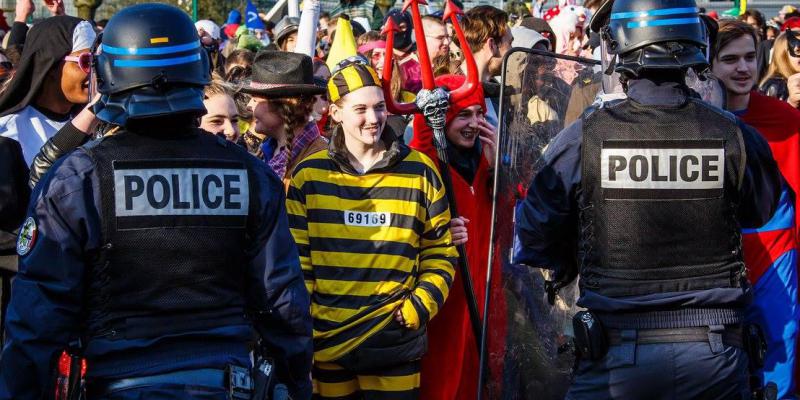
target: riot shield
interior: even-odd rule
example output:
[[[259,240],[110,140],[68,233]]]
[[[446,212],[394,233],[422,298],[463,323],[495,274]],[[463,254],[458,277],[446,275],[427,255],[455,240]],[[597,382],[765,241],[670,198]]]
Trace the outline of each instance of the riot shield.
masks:
[[[498,135],[498,152],[495,175],[493,218],[485,310],[480,396],[484,399],[563,399],[567,391],[574,362],[571,318],[576,313],[577,283],[560,290],[550,305],[544,283],[551,279],[551,271],[516,263],[514,255],[519,246],[515,238],[515,210],[524,198],[531,180],[541,165],[542,154],[547,146],[564,127],[580,117],[585,108],[591,105],[602,86],[599,62],[534,50],[515,48],[509,51],[504,60]]]

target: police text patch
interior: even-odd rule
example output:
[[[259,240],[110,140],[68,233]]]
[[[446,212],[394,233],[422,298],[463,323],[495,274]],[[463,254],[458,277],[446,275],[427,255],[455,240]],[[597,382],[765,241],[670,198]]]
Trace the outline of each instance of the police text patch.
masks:
[[[721,140],[605,140],[602,145],[600,166],[601,186],[607,198],[704,198],[721,196],[724,187],[725,167],[725,151]]]
[[[161,169],[114,169],[116,216],[190,215],[246,215],[248,211],[249,189],[246,170],[239,169],[177,168],[165,168]]]

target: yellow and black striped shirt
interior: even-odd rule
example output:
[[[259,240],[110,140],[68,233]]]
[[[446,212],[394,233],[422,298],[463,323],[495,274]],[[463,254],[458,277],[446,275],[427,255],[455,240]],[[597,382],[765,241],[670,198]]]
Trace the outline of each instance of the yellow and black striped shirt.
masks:
[[[435,315],[446,299],[453,279],[457,252],[451,241],[449,229],[450,214],[444,188],[437,170],[431,159],[402,145],[404,151],[394,164],[361,175],[345,171],[327,151],[320,151],[308,157],[297,166],[289,188],[287,203],[290,227],[298,248],[307,288],[311,296],[316,362],[332,362],[348,353],[391,321],[393,311],[400,307],[408,325],[415,329]]]

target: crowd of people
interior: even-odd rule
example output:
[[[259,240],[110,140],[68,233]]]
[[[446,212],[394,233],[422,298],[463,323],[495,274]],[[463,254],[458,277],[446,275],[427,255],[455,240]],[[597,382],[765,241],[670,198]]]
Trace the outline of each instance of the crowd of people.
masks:
[[[678,318],[636,330],[704,328],[714,354],[688,348],[677,363],[718,356],[734,362],[697,363],[675,398],[728,398],[751,390],[736,383],[749,373],[773,385],[777,398],[793,398],[797,392],[796,344],[798,337],[797,253],[800,219],[800,9],[787,5],[771,20],[753,8],[723,15],[698,9],[692,0],[636,6],[629,0],[507,2],[505,9],[483,4],[461,11],[457,1],[406,8],[383,0],[304,0],[295,14],[255,29],[234,9],[225,21],[191,20],[174,7],[146,4],[124,9],[107,21],[87,21],[65,14],[62,0],[42,2],[53,15],[29,25],[34,0],[18,0],[14,22],[7,29],[0,54],[0,258],[3,351],[0,357],[0,399],[38,398],[59,391],[59,357],[83,359],[87,398],[186,398],[189,386],[221,381],[188,397],[216,399],[233,391],[235,366],[251,369],[261,350],[274,366],[273,396],[283,387],[294,399],[476,399],[480,367],[494,369],[484,379],[502,380],[503,355],[483,365],[474,326],[485,314],[487,286],[496,171],[507,161],[498,136],[523,125],[546,123],[560,133],[535,153],[546,164],[525,188],[515,222],[526,265],[556,269],[561,278],[587,274],[581,304],[607,325],[615,347],[627,332],[619,314],[684,311]],[[702,186],[703,197],[662,193],[660,216],[616,221],[624,214],[653,212],[642,200],[625,210],[585,182],[624,170],[579,160],[615,140],[632,142],[645,114],[687,135],[707,123],[707,131],[689,138],[654,134],[661,141],[723,143],[719,154],[696,143],[671,158],[698,153],[704,169],[725,173],[719,184]],[[608,374],[633,360],[599,366],[583,353],[569,398],[646,398],[653,378],[631,373],[615,384]],[[615,20],[681,14],[703,30],[650,41],[634,35],[616,43]],[[760,325],[767,346],[765,361],[751,371],[734,353],[714,351],[714,331],[726,346],[744,334],[728,327],[748,322]],[[415,101],[434,88],[467,94],[451,98],[444,114],[443,139]],[[689,176],[686,162],[670,166],[672,175]],[[509,57],[505,72],[503,60],[513,46],[531,51]],[[602,82],[616,70],[613,90]],[[496,398],[518,398],[519,393],[504,392]],[[625,262],[653,270],[625,269]],[[705,160],[723,153],[720,165]],[[709,370],[725,378],[708,381]]]

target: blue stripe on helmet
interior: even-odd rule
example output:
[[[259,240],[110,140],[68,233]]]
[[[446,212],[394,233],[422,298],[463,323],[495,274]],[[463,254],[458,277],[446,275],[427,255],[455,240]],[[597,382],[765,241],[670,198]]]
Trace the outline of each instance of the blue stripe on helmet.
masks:
[[[114,67],[157,67],[170,66],[189,63],[201,60],[201,54],[194,54],[188,56],[173,58],[142,60],[132,60],[118,59],[114,60]]]
[[[691,14],[689,13],[699,14],[699,8],[695,7],[685,7],[683,8],[676,8],[658,9],[646,11],[625,12],[613,13],[611,15],[611,20],[621,19],[640,18],[659,16],[664,16],[680,14]]]
[[[161,55],[182,52],[200,48],[200,40],[193,42],[179,45],[163,47],[131,48],[119,47],[115,47],[104,44],[101,47],[103,52],[115,55]]]
[[[696,24],[700,24],[700,20],[699,17],[694,17],[690,18],[664,19],[656,20],[632,21],[627,23],[627,28],[640,28],[647,27],[664,26],[679,25]]]

